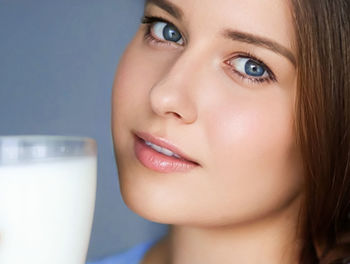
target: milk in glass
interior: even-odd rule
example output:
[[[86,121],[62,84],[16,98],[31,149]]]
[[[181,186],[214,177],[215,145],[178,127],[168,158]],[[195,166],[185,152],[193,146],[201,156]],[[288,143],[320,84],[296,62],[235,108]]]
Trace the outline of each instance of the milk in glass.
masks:
[[[33,162],[4,165],[0,166],[0,264],[84,264],[89,241],[94,209],[96,184],[96,156],[82,156],[80,157],[64,157]]]

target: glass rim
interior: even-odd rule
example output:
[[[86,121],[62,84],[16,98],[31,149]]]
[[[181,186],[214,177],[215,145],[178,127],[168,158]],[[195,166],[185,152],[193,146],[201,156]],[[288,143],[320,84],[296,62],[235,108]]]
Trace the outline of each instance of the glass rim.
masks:
[[[22,134],[20,135],[0,135],[0,141],[11,140],[25,141],[38,140],[60,141],[72,141],[87,142],[96,143],[96,141],[94,138],[85,136],[78,136],[60,135],[56,135],[36,134]]]
[[[18,135],[0,136],[0,166],[38,162],[43,162],[56,160],[64,158],[70,158],[90,156],[97,156],[97,143],[95,139],[87,137],[51,135]]]

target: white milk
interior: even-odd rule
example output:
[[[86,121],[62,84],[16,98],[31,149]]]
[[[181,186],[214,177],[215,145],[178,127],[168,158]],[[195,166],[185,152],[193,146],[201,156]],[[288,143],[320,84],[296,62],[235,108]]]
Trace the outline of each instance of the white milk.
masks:
[[[80,157],[78,158],[64,158],[38,163],[0,166],[0,264],[81,264],[85,263],[93,217],[96,185],[96,157]]]

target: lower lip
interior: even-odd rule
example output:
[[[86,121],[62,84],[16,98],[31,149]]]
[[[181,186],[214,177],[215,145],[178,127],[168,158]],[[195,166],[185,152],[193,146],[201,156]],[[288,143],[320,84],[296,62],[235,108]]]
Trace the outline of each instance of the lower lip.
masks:
[[[164,173],[179,172],[185,172],[190,170],[199,165],[192,162],[178,159],[174,157],[170,157],[160,153],[156,151],[150,147],[145,144],[144,140],[143,140],[135,136],[135,141],[134,150],[137,158],[141,163],[144,166],[155,171]]]

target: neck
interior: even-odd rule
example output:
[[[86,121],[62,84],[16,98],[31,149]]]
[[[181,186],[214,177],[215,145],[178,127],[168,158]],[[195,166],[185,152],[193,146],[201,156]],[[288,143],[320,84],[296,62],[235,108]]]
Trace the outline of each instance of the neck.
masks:
[[[291,204],[291,207],[262,219],[248,223],[231,226],[217,227],[197,227],[181,226],[175,225],[171,227],[169,234],[152,249],[146,257],[143,263],[168,264],[233,263],[247,264],[258,263],[278,264],[282,263],[287,264],[298,263],[299,250],[299,243],[297,243],[297,231],[298,214],[295,213],[299,207],[299,202],[295,200],[295,204]]]

